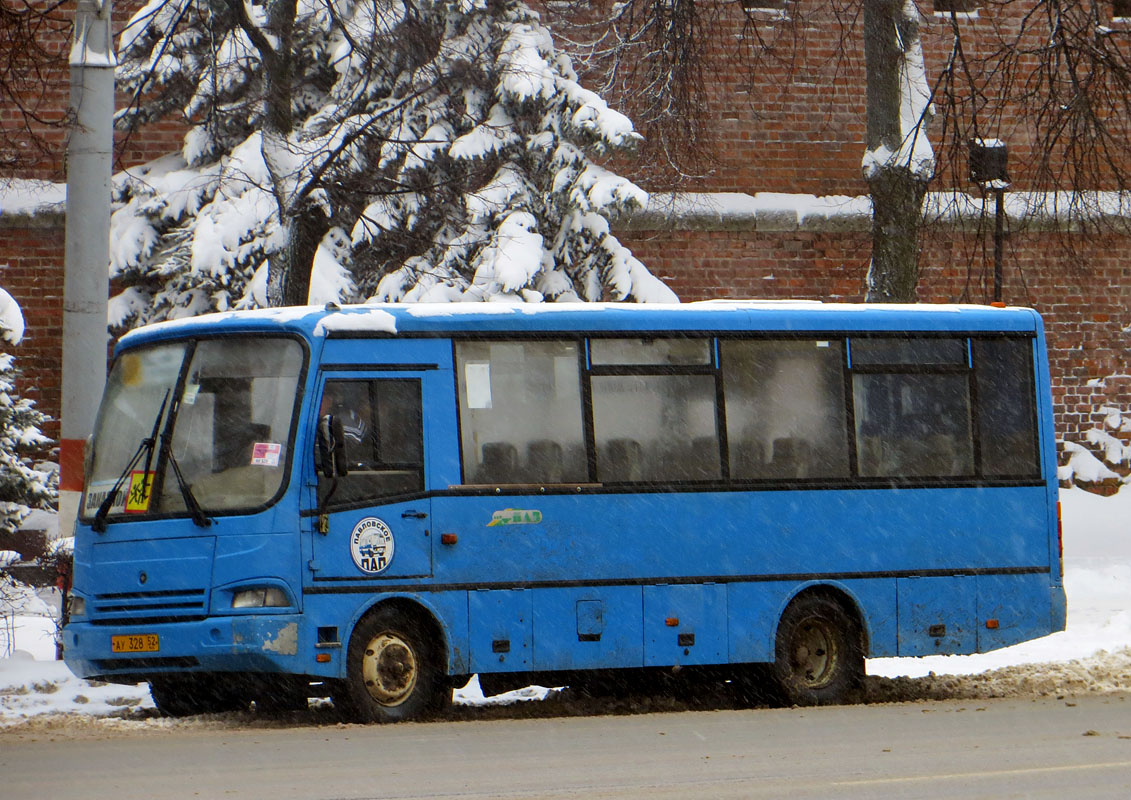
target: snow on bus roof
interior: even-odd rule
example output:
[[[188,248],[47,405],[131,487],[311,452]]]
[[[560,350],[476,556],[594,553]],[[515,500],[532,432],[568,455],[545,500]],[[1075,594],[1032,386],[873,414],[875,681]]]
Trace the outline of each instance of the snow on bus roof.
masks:
[[[157,323],[127,333],[120,344],[129,345],[136,336],[165,336],[171,333],[186,333],[194,327],[230,323],[237,327],[260,327],[265,323],[292,329],[308,329],[317,337],[349,332],[394,334],[415,328],[412,321],[451,320],[461,328],[477,319],[482,320],[527,317],[533,315],[579,314],[587,317],[590,324],[605,313],[610,313],[623,322],[628,315],[652,316],[660,312],[676,315],[669,320],[697,318],[701,325],[703,314],[721,311],[776,312],[796,311],[808,315],[872,314],[911,313],[917,316],[940,314],[999,313],[1004,310],[981,305],[949,304],[892,304],[826,303],[817,300],[787,299],[717,299],[678,304],[589,303],[513,303],[487,302],[412,304],[372,304],[289,307],[223,312]]]

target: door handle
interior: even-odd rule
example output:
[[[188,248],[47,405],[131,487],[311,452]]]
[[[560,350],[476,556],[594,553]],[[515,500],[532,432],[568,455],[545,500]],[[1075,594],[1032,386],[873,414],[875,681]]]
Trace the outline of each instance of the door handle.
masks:
[[[428,516],[426,513],[412,510],[408,510],[403,512],[401,516],[405,519],[424,519]]]

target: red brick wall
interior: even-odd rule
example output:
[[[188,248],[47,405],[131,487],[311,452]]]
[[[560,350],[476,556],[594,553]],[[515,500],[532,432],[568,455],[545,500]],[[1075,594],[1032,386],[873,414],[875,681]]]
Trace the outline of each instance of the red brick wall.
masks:
[[[58,418],[61,400],[63,244],[62,229],[59,224],[24,224],[0,224],[0,285],[19,303],[25,319],[25,334],[21,343],[15,347],[5,344],[4,349],[16,358],[16,365],[23,375],[16,383],[22,396],[35,401],[39,409],[53,418],[43,433],[57,440],[59,434]]]

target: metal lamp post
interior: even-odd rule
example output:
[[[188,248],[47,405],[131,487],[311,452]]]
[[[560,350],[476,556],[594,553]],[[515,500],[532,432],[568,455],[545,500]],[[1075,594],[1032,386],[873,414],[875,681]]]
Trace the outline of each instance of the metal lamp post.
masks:
[[[1007,170],[1008,153],[1006,143],[995,139],[972,139],[969,143],[969,163],[971,180],[985,191],[993,192],[995,199],[994,255],[993,302],[1002,303],[1004,215],[1004,194],[1009,185]]]

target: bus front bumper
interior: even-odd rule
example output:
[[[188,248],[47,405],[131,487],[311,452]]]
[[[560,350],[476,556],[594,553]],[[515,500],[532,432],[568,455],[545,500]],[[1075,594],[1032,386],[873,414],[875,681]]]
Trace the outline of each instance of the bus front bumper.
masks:
[[[203,620],[140,625],[96,625],[83,621],[71,622],[63,629],[64,661],[78,677],[130,683],[146,680],[153,675],[193,672],[233,672],[310,673],[315,665],[313,658],[300,658],[302,639],[302,616],[298,614],[219,617]],[[325,669],[331,665],[317,664]]]

